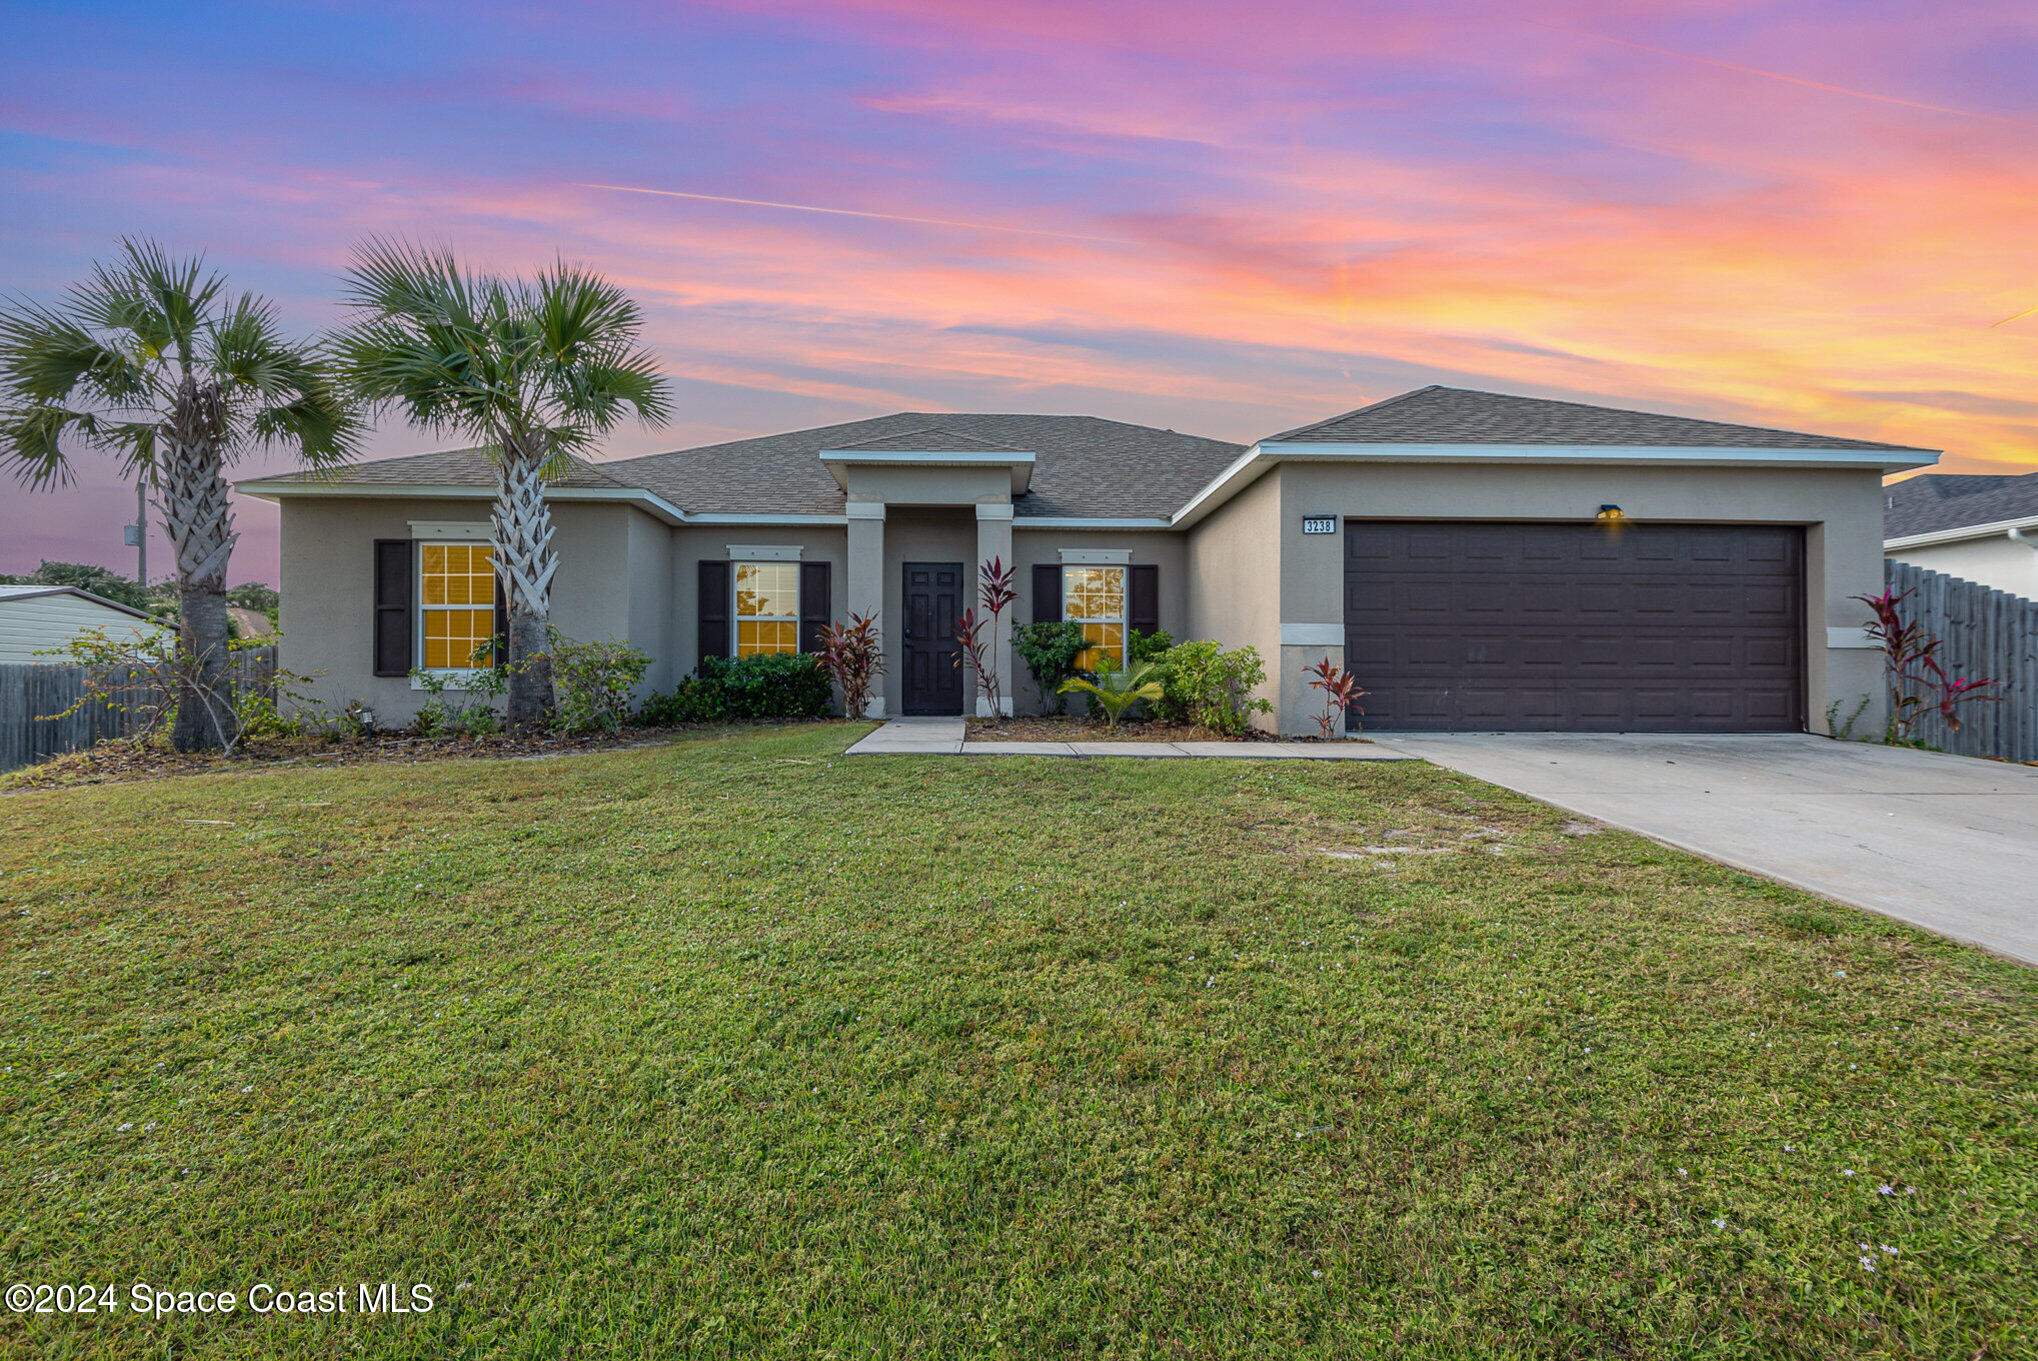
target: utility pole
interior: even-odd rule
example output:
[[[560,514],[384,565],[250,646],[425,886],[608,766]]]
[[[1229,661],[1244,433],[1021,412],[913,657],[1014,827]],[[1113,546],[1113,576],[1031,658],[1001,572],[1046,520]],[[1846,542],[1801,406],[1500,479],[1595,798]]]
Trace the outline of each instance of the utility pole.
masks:
[[[135,540],[137,549],[137,583],[147,592],[147,551],[146,544],[148,525],[146,491],[147,471],[140,471],[137,480],[137,507]]]

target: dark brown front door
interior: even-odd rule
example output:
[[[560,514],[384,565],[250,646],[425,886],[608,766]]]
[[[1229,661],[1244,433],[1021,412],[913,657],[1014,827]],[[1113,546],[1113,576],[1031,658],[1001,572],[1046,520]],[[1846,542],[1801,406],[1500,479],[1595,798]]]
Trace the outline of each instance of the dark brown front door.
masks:
[[[1369,690],[1359,722],[1368,730],[1795,731],[1805,726],[1803,532],[1798,527],[1757,525],[1351,521],[1344,526],[1346,663]]]
[[[957,663],[961,648],[954,635],[964,596],[964,565],[960,563],[905,563],[904,568],[904,610],[906,626],[902,641],[904,668],[902,712],[907,715],[954,715],[963,713],[963,671]]]

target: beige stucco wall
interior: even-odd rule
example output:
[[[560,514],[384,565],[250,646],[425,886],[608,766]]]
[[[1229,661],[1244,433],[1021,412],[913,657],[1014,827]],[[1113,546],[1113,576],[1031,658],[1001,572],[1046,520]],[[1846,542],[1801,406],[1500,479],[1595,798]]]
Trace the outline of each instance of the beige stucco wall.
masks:
[[[1186,540],[1182,534],[1168,531],[1096,529],[1029,528],[1024,519],[1015,521],[1013,560],[1019,565],[1015,584],[1020,596],[1011,608],[1015,623],[1029,623],[1034,616],[1032,569],[1037,564],[1059,564],[1062,548],[1129,552],[1129,563],[1155,565],[1159,592],[1159,624],[1179,641],[1185,639],[1189,625],[1189,584]],[[1043,706],[1029,671],[1021,661],[1013,669],[1015,711],[1026,715],[1042,712]]]
[[[2029,539],[2019,540],[2000,534],[1984,539],[1889,550],[1888,557],[2030,599],[2038,599],[2038,530],[2033,530]]]
[[[1858,644],[1864,609],[1847,597],[1881,590],[1882,479],[1876,470],[1495,465],[1283,463],[1253,487],[1254,492],[1274,482],[1280,566],[1279,625],[1343,625],[1343,535],[1302,535],[1302,517],[1591,521],[1601,504],[1616,504],[1635,521],[1796,524],[1806,527],[1807,713],[1814,731],[1824,731],[1828,704],[1850,711],[1863,696],[1871,703],[1859,726],[1865,732],[1879,728],[1881,656]],[[1281,648],[1280,727],[1289,734],[1313,731],[1314,704],[1300,670],[1330,649],[1315,644]],[[1264,518],[1217,528],[1212,550],[1232,538],[1269,532]],[[1249,552],[1249,546],[1224,548],[1233,557]]]
[[[1266,664],[1269,680],[1259,693],[1271,701],[1279,694],[1280,672],[1279,626],[1282,594],[1281,495],[1277,476],[1265,475],[1192,527],[1184,545],[1188,588],[1186,637],[1216,640],[1228,648],[1252,645]],[[1273,717],[1261,717],[1259,726],[1273,728]]]
[[[281,666],[314,679],[304,689],[314,705],[336,712],[355,698],[368,703],[384,726],[406,725],[414,715],[421,697],[407,678],[383,678],[372,675],[373,541],[412,538],[411,521],[487,523],[490,513],[487,499],[285,498],[281,504]],[[670,634],[659,623],[669,585],[668,560],[657,555],[666,527],[641,510],[621,505],[555,503],[552,508],[559,565],[553,584],[551,622],[574,641],[629,640],[653,654],[654,665],[641,690],[670,682]]]

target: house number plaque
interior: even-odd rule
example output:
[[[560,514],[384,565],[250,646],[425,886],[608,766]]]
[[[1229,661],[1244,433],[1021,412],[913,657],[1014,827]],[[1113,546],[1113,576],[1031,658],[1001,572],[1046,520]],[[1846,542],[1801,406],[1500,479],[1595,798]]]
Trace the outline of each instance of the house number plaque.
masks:
[[[1302,520],[1302,533],[1307,534],[1334,534],[1337,529],[1337,518],[1333,516],[1305,516]]]

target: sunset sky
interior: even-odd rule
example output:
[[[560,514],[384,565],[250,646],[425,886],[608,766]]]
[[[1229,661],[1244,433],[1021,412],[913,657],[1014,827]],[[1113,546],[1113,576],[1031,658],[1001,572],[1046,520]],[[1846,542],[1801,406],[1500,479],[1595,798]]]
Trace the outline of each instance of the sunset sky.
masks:
[[[608,272],[640,298],[677,399],[671,426],[621,431],[607,449],[620,456],[915,408],[1090,413],[1242,441],[1434,381],[1945,448],[1948,470],[2014,472],[2038,467],[2038,309],[2038,258],[2038,8],[2030,0],[1687,3],[1669,0],[1414,4],[859,0],[614,5],[152,4],[0,3],[0,292],[49,301],[129,232],[205,254],[238,284],[271,294],[306,334],[337,323],[335,275],[369,232],[447,240],[479,265],[526,269],[561,254]],[[78,483],[53,494],[0,483],[0,571],[29,571],[42,556],[133,566],[119,532],[134,503],[98,455],[80,453]],[[276,512],[243,499],[233,580],[275,579]],[[390,423],[372,441],[378,457],[450,442]]]

